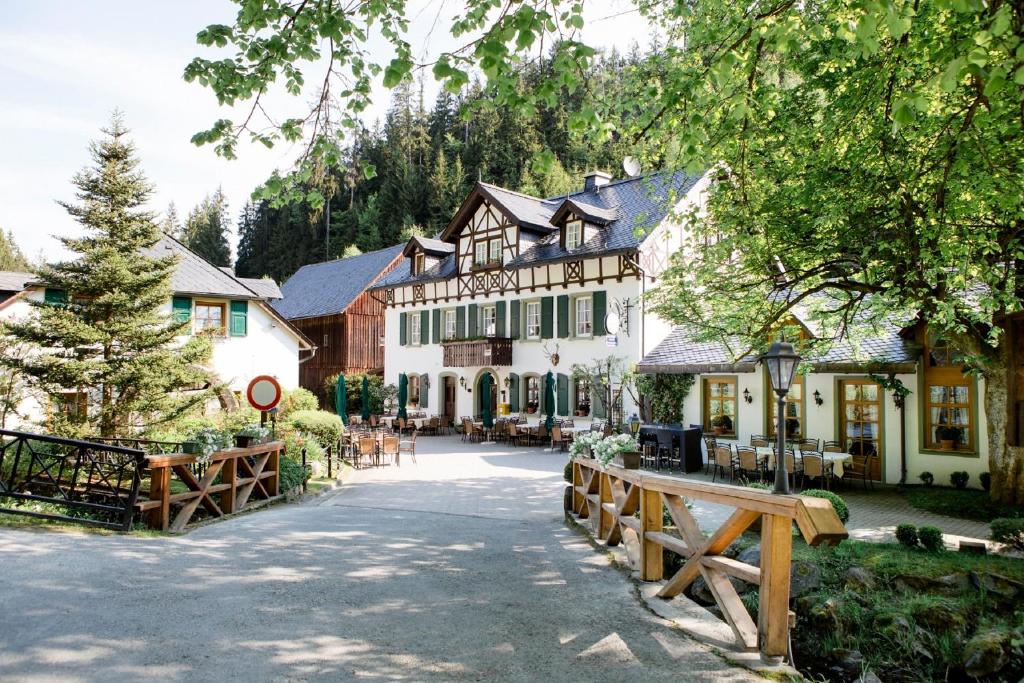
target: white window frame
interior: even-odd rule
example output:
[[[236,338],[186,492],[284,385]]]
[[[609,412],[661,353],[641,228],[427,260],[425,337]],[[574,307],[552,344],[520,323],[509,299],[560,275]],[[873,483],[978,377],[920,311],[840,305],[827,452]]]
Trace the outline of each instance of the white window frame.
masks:
[[[573,302],[573,322],[574,336],[580,338],[588,338],[593,337],[593,301],[591,295],[583,295],[575,298]],[[586,313],[585,320],[581,318],[581,311],[580,307],[583,302],[587,304],[585,308]],[[581,331],[581,322],[586,322],[586,328]]]
[[[474,265],[480,266],[486,264],[488,252],[488,242],[484,240],[475,241],[474,248]]]
[[[488,241],[488,263],[502,263],[502,240],[499,238],[493,238]]]
[[[228,307],[225,302],[205,301],[200,300],[194,303],[193,314],[194,334],[207,334],[219,337],[227,336],[228,332],[228,318],[229,316]],[[219,310],[220,314],[219,319],[219,326],[214,326],[207,324],[213,320],[208,315],[200,316],[201,309],[214,310]]]
[[[541,321],[542,317],[541,310],[541,304],[540,300],[526,301],[526,311],[525,315],[526,323],[526,339],[531,340],[539,340],[541,337]],[[535,317],[535,332],[531,333],[531,325],[533,325],[530,317]],[[531,316],[531,308],[533,312]]]
[[[443,313],[444,317],[444,340],[452,340],[456,338],[457,334],[457,313],[456,309],[445,309]]]
[[[565,240],[566,248],[570,250],[577,248],[582,245],[583,239],[583,222],[579,219],[575,219],[566,222],[566,236]]]
[[[496,335],[496,323],[497,321],[496,308],[493,304],[488,306],[483,306],[481,310],[480,322],[481,336],[490,337]]]
[[[408,327],[409,331],[409,345],[414,346],[419,346],[421,343],[421,337],[420,316],[418,312],[408,313],[409,317],[409,323]]]
[[[423,273],[425,269],[425,254],[421,253],[416,253],[414,257],[414,275],[418,275]]]

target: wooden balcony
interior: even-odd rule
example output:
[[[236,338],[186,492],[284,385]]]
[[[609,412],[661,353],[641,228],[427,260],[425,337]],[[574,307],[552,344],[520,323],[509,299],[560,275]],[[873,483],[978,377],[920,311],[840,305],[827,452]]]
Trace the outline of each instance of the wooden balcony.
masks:
[[[512,366],[512,340],[507,337],[489,337],[484,339],[446,341],[442,343],[444,367]]]

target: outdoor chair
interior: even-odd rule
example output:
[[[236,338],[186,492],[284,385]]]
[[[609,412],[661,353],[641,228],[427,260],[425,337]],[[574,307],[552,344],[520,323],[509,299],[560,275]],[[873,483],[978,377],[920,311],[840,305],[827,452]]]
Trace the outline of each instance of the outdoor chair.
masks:
[[[510,445],[518,446],[522,445],[522,441],[527,435],[527,434],[520,432],[516,422],[509,422],[508,429],[507,438]]]
[[[380,421],[378,416],[374,414],[370,414],[370,424],[371,428],[376,428],[380,425]]]
[[[399,457],[400,438],[396,435],[391,435],[387,436],[384,436],[381,451],[382,459],[386,457],[390,461],[400,466]]]
[[[676,456],[676,450],[674,446],[671,433],[659,429],[656,436],[658,447],[658,453],[657,468],[661,469],[662,463],[666,464],[669,469],[678,461],[681,467],[681,459]]]
[[[556,444],[557,444],[560,451],[565,451],[567,447],[572,441],[572,435],[569,433],[563,432],[561,426],[555,426],[552,428],[551,439],[551,447],[554,448]]]
[[[468,417],[463,417],[462,420],[463,431],[462,434],[462,441],[466,441],[471,439],[472,435],[473,425],[472,419]]]
[[[832,440],[826,440],[823,446],[822,451],[828,453],[841,453],[845,451],[839,441]]]
[[[531,443],[534,445],[543,445],[549,442],[549,433],[545,422],[542,421],[531,439]]]
[[[852,455],[852,463],[844,463],[842,478],[843,482],[860,480],[865,490],[869,488],[874,489],[873,480],[869,478],[870,466],[869,455]]]
[[[704,434],[703,439],[707,455],[707,458],[705,462],[704,475],[708,474],[709,470],[713,465],[714,459],[714,451],[717,446],[716,437]]]
[[[368,459],[371,465],[375,464],[377,455],[376,450],[376,439],[372,436],[360,436],[357,445],[358,455],[357,462],[361,464],[364,459]]]
[[[644,468],[652,469],[657,467],[658,463],[658,446],[656,442],[648,441],[641,444],[642,452],[642,463]]]
[[[797,443],[797,448],[801,451],[819,452],[819,439],[813,438],[802,438]]]
[[[753,447],[747,446],[736,446],[737,462],[737,468],[742,477],[748,481],[763,480],[763,476],[764,472],[758,460],[757,453]]]
[[[787,448],[785,451],[785,455],[787,471],[787,475],[791,478],[793,485],[795,485],[797,475],[802,473],[803,468],[801,460],[796,457],[794,450]]]
[[[730,476],[730,482],[734,477],[734,464],[732,451],[729,446],[718,446],[713,450],[714,458],[714,463],[713,482],[715,481],[719,473],[723,473],[727,470]]]
[[[575,425],[573,419],[567,419],[562,422],[562,426],[565,427],[575,427]]]
[[[399,459],[397,463],[400,467],[400,458],[401,454],[408,454],[412,460],[413,464],[417,464],[415,453],[416,445],[416,440],[417,434],[413,431],[409,439],[400,441],[398,453],[399,455]]]
[[[761,435],[752,435],[751,438],[750,446],[754,448],[763,447],[768,447],[772,445],[770,440],[767,436]]]
[[[804,488],[804,482],[809,478],[813,480],[822,479],[822,485],[825,489],[829,489],[830,474],[826,469],[821,453],[812,451],[802,451],[802,460],[801,481],[800,488]]]

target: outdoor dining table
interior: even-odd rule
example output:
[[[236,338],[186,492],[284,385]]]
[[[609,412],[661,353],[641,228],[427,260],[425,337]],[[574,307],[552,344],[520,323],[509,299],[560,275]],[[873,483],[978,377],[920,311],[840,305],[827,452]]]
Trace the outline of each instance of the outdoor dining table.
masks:
[[[844,464],[852,461],[853,455],[846,453],[825,452],[821,454],[825,468],[831,467],[835,477],[842,478],[844,471]],[[759,459],[766,458],[768,469],[774,469],[774,450],[770,447],[759,447],[755,449]],[[794,449],[794,453],[795,457],[802,457],[800,449]]]

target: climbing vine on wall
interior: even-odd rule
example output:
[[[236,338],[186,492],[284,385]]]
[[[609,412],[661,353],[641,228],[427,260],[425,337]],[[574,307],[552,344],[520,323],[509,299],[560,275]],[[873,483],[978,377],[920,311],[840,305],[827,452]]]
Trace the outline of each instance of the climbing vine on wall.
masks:
[[[695,376],[691,374],[657,374],[653,375],[639,374],[632,378],[639,398],[637,402],[641,407],[643,421],[668,424],[683,423],[683,405],[695,381]]]

